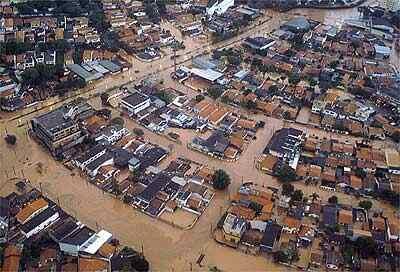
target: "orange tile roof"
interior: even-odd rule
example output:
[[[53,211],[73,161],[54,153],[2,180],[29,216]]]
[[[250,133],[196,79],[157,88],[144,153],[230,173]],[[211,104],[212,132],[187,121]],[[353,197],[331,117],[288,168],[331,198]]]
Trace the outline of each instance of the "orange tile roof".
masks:
[[[48,206],[48,202],[42,198],[40,198],[30,203],[22,209],[20,210],[16,216],[16,219],[21,223],[22,223],[29,219],[33,214],[39,210],[44,208]]]
[[[236,156],[238,152],[238,150],[234,148],[230,147],[229,147],[225,150],[224,155],[227,158],[234,159]]]
[[[249,199],[253,202],[255,202],[264,206],[265,205],[270,205],[272,201],[270,199],[255,195],[250,195]]]
[[[247,220],[251,220],[254,219],[256,214],[255,211],[249,208],[244,207],[242,206],[236,205],[230,207],[229,212],[239,217],[243,218]]]
[[[256,124],[257,123],[253,120],[239,119],[237,124],[239,127],[246,128],[250,129],[255,128]]]
[[[351,175],[350,178],[350,182],[351,186],[355,189],[361,189],[362,187],[362,180],[361,178],[354,175]]]
[[[263,204],[262,213],[272,213],[273,211],[274,203],[271,201],[269,201],[269,202],[264,205]]]
[[[218,124],[222,119],[230,113],[230,110],[226,109],[228,108],[221,107],[211,113],[208,117],[208,120],[214,124]]]
[[[112,245],[109,243],[105,243],[99,248],[98,253],[99,254],[104,257],[107,258],[108,258],[112,257],[116,250],[116,247]]]
[[[294,228],[299,229],[301,225],[301,221],[300,220],[293,217],[286,216],[283,220],[282,223],[283,225],[288,227],[290,228]]]
[[[338,222],[338,223],[343,224],[349,225],[352,224],[353,220],[352,212],[347,210],[342,209],[339,211]]]
[[[273,169],[273,168],[278,160],[278,158],[274,156],[270,155],[266,155],[259,163],[261,170],[268,171],[272,171]]]
[[[230,144],[241,150],[242,150],[242,149],[244,145],[244,140],[241,136],[237,135],[233,135],[230,139]]]
[[[87,272],[107,272],[108,270],[108,266],[109,266],[107,261],[101,259],[83,258],[79,258],[79,267],[78,271]]]
[[[9,245],[5,248],[4,253],[4,259],[3,264],[2,271],[6,272],[11,271],[19,271],[19,265],[22,251],[16,246],[14,245]]]
[[[205,166],[204,166],[200,168],[197,174],[197,176],[198,176],[208,181],[211,180],[214,173],[215,172],[211,169]]]
[[[209,102],[205,99],[197,103],[194,107],[196,110],[200,111],[209,106],[211,103]]]

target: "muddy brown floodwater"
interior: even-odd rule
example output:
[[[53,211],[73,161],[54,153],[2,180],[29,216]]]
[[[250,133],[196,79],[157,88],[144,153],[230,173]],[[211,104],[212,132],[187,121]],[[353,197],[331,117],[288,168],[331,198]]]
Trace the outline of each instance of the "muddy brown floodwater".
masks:
[[[252,181],[261,185],[279,186],[275,179],[257,171],[254,166],[254,160],[262,151],[274,132],[284,126],[299,126],[292,124],[285,124],[280,120],[257,115],[257,120],[266,120],[266,127],[257,133],[257,137],[235,163],[228,163],[212,159],[202,154],[188,150],[185,145],[195,133],[187,131],[181,131],[182,144],[173,144],[173,152],[164,164],[176,157],[183,156],[207,165],[215,169],[224,168],[230,175],[233,181],[228,193],[217,193],[210,205],[193,229],[188,231],[179,230],[139,212],[108,195],[89,183],[77,173],[72,173],[53,160],[45,150],[27,137],[26,126],[18,126],[17,120],[7,123],[0,121],[0,130],[2,137],[6,132],[16,134],[18,139],[16,146],[8,147],[0,138],[0,194],[4,195],[15,189],[14,182],[10,178],[14,176],[29,178],[36,187],[41,187],[44,193],[56,201],[67,211],[94,229],[103,228],[110,231],[125,244],[132,246],[139,250],[143,247],[144,253],[149,260],[153,271],[208,271],[208,266],[216,266],[224,271],[289,271],[286,267],[274,265],[270,260],[260,257],[254,257],[220,245],[213,241],[210,235],[210,230],[217,222],[222,213],[228,206],[230,196],[236,191],[243,181]],[[296,14],[302,14],[327,23],[334,23],[348,17],[358,16],[357,9],[349,10],[295,10],[285,14],[268,11],[267,14],[274,17],[267,29],[263,27],[263,31],[272,30],[280,22]],[[164,137],[145,131],[145,139],[168,148],[172,143]],[[322,199],[328,198],[330,193],[299,183],[295,185],[307,194],[318,191]],[[336,193],[342,203],[357,205],[357,200],[340,193]],[[189,91],[166,79],[165,84],[183,91]],[[390,210],[385,204],[374,201],[374,207]],[[195,264],[201,253],[205,256],[201,267]],[[127,121],[127,128],[132,129],[137,125],[132,121]],[[25,123],[36,114],[21,119],[21,123]],[[322,133],[315,129],[306,129],[310,133]],[[41,163],[43,167],[42,172],[38,171],[37,163]],[[328,137],[344,137],[323,132]],[[160,75],[167,78],[172,69]],[[94,104],[98,105],[99,101],[93,100]],[[352,136],[345,136],[350,139],[355,140]],[[380,141],[379,146],[386,147]],[[375,0],[368,3],[377,3]]]

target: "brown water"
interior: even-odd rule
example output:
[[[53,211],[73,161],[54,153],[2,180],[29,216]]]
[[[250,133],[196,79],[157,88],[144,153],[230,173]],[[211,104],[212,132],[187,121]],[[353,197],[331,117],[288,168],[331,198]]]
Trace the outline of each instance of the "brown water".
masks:
[[[26,136],[26,130],[22,127],[17,127],[16,121],[5,124],[0,122],[0,131],[4,136],[6,126],[9,133],[15,133],[18,137],[17,147],[9,148],[0,138],[0,190],[1,196],[14,189],[13,183],[9,180],[15,169],[17,176],[25,175],[38,187],[40,182],[44,192],[55,200],[59,199],[62,207],[93,228],[101,227],[110,231],[124,243],[139,249],[143,246],[145,255],[150,261],[155,271],[190,271],[191,264],[194,271],[208,271],[207,265],[217,266],[225,271],[288,271],[286,267],[278,266],[261,257],[252,257],[217,244],[210,238],[210,229],[219,219],[221,207],[226,209],[228,202],[228,194],[217,194],[210,206],[191,231],[180,231],[140,213],[125,205],[120,201],[102,193],[99,189],[89,184],[78,175],[72,176],[70,172],[56,162],[40,147]],[[263,175],[254,168],[254,159],[261,153],[274,131],[282,127],[283,122],[279,120],[261,117],[266,120],[266,128],[257,134],[257,140],[252,143],[236,163],[227,163],[211,159],[199,153],[189,151],[184,144],[191,139],[191,133],[181,133],[183,145],[175,145],[174,150],[170,157],[184,156],[196,161],[206,164],[215,169],[223,168],[231,175],[233,183],[230,189],[231,195],[239,187],[243,179],[266,185],[278,186],[277,182],[269,176]],[[275,17],[271,23],[270,30],[279,22],[296,14],[302,14],[327,23],[333,24],[348,17],[358,16],[356,9],[330,11],[324,10],[294,10],[284,15],[273,12],[267,12]],[[148,140],[166,147],[172,143],[163,137],[146,132],[145,136]],[[337,194],[342,202],[357,205],[356,200],[342,194]],[[297,184],[306,194],[310,194],[319,188]],[[200,254],[205,254],[204,267],[198,267],[195,263]],[[45,167],[42,174],[38,173],[35,166],[36,162],[42,162]],[[328,137],[332,137],[330,133],[310,129],[309,133],[324,133]],[[327,199],[330,193],[320,191],[322,199]],[[160,76],[168,78],[171,71],[166,71]],[[136,125],[129,121],[127,125],[131,129]],[[376,207],[384,207],[381,203],[375,202]],[[31,117],[22,119],[23,123]],[[173,84],[166,80],[167,85]],[[184,89],[171,85],[177,89]]]
[[[360,15],[356,6],[356,8],[347,9],[331,10],[302,9],[296,9],[289,12],[294,15],[299,15],[308,16],[316,20],[324,23],[330,25],[342,25],[346,19],[359,18]],[[400,53],[393,48],[391,57],[390,62],[400,69]],[[369,0],[360,6],[384,6],[384,0],[374,0],[376,1]]]

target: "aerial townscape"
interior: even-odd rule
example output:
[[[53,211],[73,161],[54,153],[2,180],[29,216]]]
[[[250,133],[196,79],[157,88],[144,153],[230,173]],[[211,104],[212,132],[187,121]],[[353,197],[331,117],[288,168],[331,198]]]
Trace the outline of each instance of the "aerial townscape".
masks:
[[[0,0],[0,271],[109,272],[113,271],[232,272],[285,271],[400,271],[400,0]]]

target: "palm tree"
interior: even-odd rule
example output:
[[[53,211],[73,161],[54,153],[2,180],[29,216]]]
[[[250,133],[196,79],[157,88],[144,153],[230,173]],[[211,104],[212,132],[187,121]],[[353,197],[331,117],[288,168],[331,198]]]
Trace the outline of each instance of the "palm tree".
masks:
[[[315,192],[309,196],[312,200],[312,202],[313,204],[316,200],[320,198],[320,196]]]

